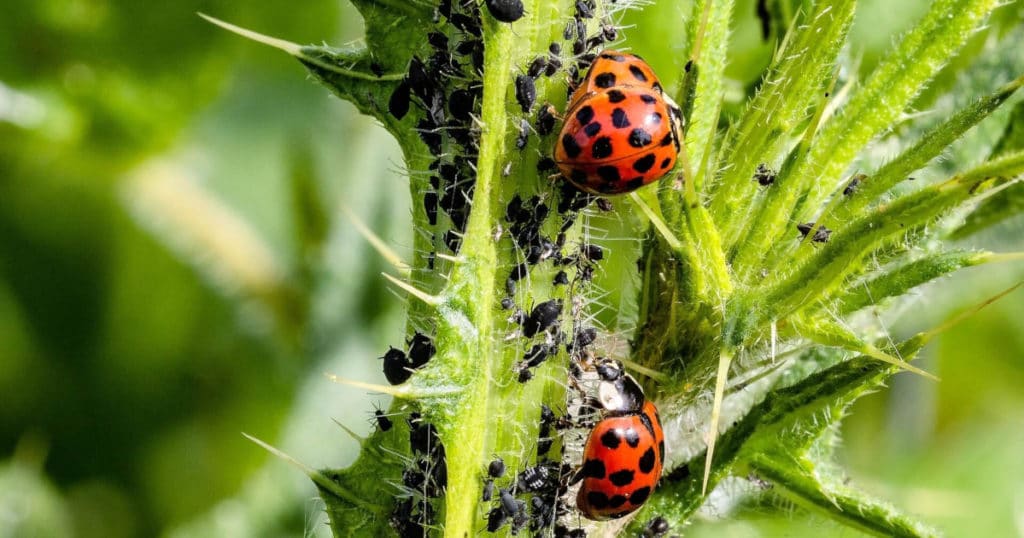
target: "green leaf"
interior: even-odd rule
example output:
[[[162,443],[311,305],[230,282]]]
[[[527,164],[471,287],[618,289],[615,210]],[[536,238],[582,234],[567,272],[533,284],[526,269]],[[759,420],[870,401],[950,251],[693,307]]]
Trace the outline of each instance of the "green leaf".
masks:
[[[750,292],[750,298],[758,297],[764,307],[760,313],[760,320],[780,319],[830,293],[845,277],[859,267],[864,257],[884,242],[908,230],[925,225],[954,207],[973,197],[987,179],[1008,167],[1009,163],[990,163],[945,182],[927,187],[896,200],[859,219],[854,220],[832,234],[831,239],[804,262],[790,271],[780,271],[765,283]]]
[[[963,225],[951,233],[950,237],[954,239],[961,239],[986,229],[1010,218],[1020,215],[1024,210],[1024,184],[1016,184],[992,196],[984,201],[966,217]],[[1024,101],[1015,106],[1006,129],[993,152],[993,156],[1013,152],[1024,148]]]
[[[855,0],[842,0],[838,2],[818,2],[795,31],[790,32],[780,46],[756,96],[749,103],[741,120],[729,133],[724,144],[725,150],[724,161],[731,164],[712,187],[711,211],[722,232],[724,243],[731,251],[743,227],[751,222],[744,208],[757,203],[759,184],[751,179],[758,164],[778,165],[777,156],[785,152],[789,143],[809,116],[809,108],[824,91],[833,74],[836,58],[843,45],[853,17]]]
[[[832,214],[821,218],[825,222],[844,222],[898,183],[904,180],[913,172],[923,167],[959,138],[969,129],[985,118],[1019,89],[1024,83],[1024,75],[1000,88],[992,94],[976,101],[927,133],[913,146],[906,150],[860,182],[853,193],[845,197]],[[843,184],[833,196],[839,197],[847,185]]]
[[[810,212],[818,210],[825,195],[836,187],[838,177],[864,146],[880,133],[892,126],[924,85],[961,46],[997,4],[996,0],[936,0],[923,20],[901,40],[894,51],[881,62],[863,87],[856,91],[837,116],[823,126],[807,154],[794,166],[793,173],[779,179],[773,189],[769,190],[763,207],[755,218],[746,220],[733,264],[746,268],[757,267],[764,252],[783,237],[790,222],[810,220]]]
[[[849,285],[846,292],[838,297],[841,314],[848,314],[869,306],[881,304],[885,299],[904,295],[914,288],[963,268],[985,263],[992,258],[992,253],[957,250],[930,253],[916,260],[891,267],[885,267],[863,279]]]
[[[841,483],[838,479],[823,477],[818,465],[809,458],[794,457],[787,449],[772,452],[768,451],[753,455],[747,463],[752,472],[775,486],[775,490],[799,505],[821,513],[831,518],[874,535],[913,538],[942,536],[939,532],[906,515],[888,503],[874,499],[866,493],[855,490]]]

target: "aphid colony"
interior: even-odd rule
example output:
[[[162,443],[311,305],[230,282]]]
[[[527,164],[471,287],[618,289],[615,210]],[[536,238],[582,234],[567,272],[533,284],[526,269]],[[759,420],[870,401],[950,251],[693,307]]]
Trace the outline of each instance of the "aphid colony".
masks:
[[[665,177],[674,168],[681,143],[681,120],[678,108],[666,95],[651,68],[637,56],[613,51],[593,52],[595,48],[618,37],[616,27],[606,20],[595,34],[588,36],[587,21],[595,16],[595,0],[577,0],[575,17],[567,23],[563,37],[571,45],[572,58],[565,60],[560,42],[551,43],[546,54],[535,57],[514,80],[513,95],[523,114],[535,114],[533,121],[519,118],[514,145],[524,151],[533,132],[543,137],[553,134],[559,120],[557,109],[547,102],[537,107],[537,79],[565,72],[570,83],[565,117],[551,153],[537,161],[538,174],[558,169],[565,180],[557,183],[557,212],[563,222],[555,238],[541,231],[552,212],[544,195],[511,198],[494,239],[509,238],[521,262],[510,269],[500,306],[528,344],[512,375],[520,383],[530,382],[537,368],[564,348],[570,358],[571,386],[579,387],[585,363],[600,376],[596,391],[581,391],[584,410],[574,419],[557,416],[547,405],[541,408],[536,464],[508,477],[500,457],[487,466],[481,500],[488,505],[485,528],[492,532],[509,525],[513,535],[527,528],[537,535],[585,537],[583,529],[570,529],[558,519],[571,513],[570,503],[563,502],[571,486],[579,484],[575,507],[585,518],[599,520],[623,517],[643,505],[660,479],[664,458],[664,439],[656,409],[619,362],[596,358],[586,349],[596,341],[597,329],[581,325],[574,311],[571,339],[560,328],[565,309],[562,299],[547,299],[521,310],[515,302],[516,288],[536,264],[549,263],[558,269],[551,284],[556,287],[588,282],[605,253],[599,246],[585,243],[567,250],[566,233],[576,221],[578,212],[594,201],[603,212],[612,210],[611,202],[595,195],[626,193]],[[468,220],[476,180],[484,56],[481,7],[476,0],[441,0],[434,16],[439,28],[427,34],[430,55],[412,57],[407,74],[389,97],[388,110],[400,122],[415,108],[415,129],[432,158],[422,204],[435,246],[458,253]],[[398,496],[389,522],[400,536],[423,536],[435,523],[435,500],[443,495],[447,482],[445,451],[435,428],[413,410],[406,418],[413,458],[402,474],[402,485],[411,495]],[[390,384],[403,384],[437,352],[431,337],[417,331],[404,350],[391,348],[382,357],[385,376]],[[561,429],[590,428],[580,466],[563,463],[561,453],[548,457]],[[499,22],[513,23],[524,15],[521,0],[484,0],[488,14]],[[669,529],[666,520],[654,517],[645,527],[644,536],[663,536]],[[381,432],[392,430],[393,422],[379,409],[374,418]],[[436,256],[433,252],[426,257],[431,270]],[[511,175],[511,161],[503,168],[503,176]],[[445,214],[450,226],[438,220]]]

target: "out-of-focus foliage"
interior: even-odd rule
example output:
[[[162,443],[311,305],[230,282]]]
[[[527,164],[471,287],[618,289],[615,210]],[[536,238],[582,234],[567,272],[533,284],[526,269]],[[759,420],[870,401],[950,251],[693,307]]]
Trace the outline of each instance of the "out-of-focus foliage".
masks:
[[[323,531],[312,485],[239,435],[242,430],[276,443],[310,465],[341,467],[354,457],[356,445],[329,421],[332,417],[361,432],[371,400],[324,382],[320,372],[330,370],[365,379],[381,378],[375,358],[399,329],[398,301],[376,276],[382,265],[340,216],[339,200],[353,208],[391,244],[408,245],[407,190],[393,143],[377,128],[319,87],[301,80],[302,67],[201,22],[197,10],[304,44],[330,37],[334,46],[359,36],[360,20],[346,2],[252,3],[192,0],[166,3],[117,0],[6,0],[0,10],[0,412],[0,536],[147,536],[163,533],[217,536],[296,535],[308,530]],[[843,454],[859,483],[958,536],[1021,533],[1021,458],[1024,309],[1019,301],[999,304],[944,335],[924,359],[944,382],[897,377],[893,390],[859,402],[845,425]],[[941,322],[964,297],[985,297],[1021,278],[1020,266],[1004,266],[940,281],[922,290],[919,305],[881,322],[896,339]],[[796,509],[782,519],[755,506],[719,507],[691,531],[696,536],[816,535],[841,531]],[[860,1],[851,39],[861,49],[846,51],[866,74],[898,33],[927,10],[928,1]],[[754,0],[738,1],[723,118],[734,118],[772,52],[771,42],[761,41]],[[985,74],[966,78],[956,72],[981,54],[989,36],[1020,30],[1020,1],[1007,6],[917,101],[919,111],[954,109],[936,98],[954,88],[975,96],[992,89]],[[665,35],[637,12],[627,37],[657,68],[681,63],[663,43],[682,43],[685,36]],[[1024,223],[1018,217],[966,242],[1003,251],[1024,251]],[[254,241],[231,265],[200,239],[225,232],[223,215]],[[233,285],[232,268],[254,271],[263,288]],[[608,266],[604,278],[610,281],[629,268]],[[791,14],[800,1],[771,2]],[[718,524],[714,518],[737,513],[743,517]],[[616,220],[608,219],[607,236],[615,238]],[[994,59],[1020,61],[1008,50]]]

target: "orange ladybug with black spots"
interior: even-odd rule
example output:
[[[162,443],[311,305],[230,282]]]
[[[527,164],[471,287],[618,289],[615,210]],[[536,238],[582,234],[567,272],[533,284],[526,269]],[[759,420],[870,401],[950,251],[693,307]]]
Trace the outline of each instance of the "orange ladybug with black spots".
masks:
[[[596,194],[620,194],[627,193],[665,177],[675,165],[681,146],[681,121],[678,107],[664,93],[660,83],[648,64],[636,55],[606,51],[600,54],[571,98],[566,118],[557,141],[554,158],[563,176],[579,189]]]

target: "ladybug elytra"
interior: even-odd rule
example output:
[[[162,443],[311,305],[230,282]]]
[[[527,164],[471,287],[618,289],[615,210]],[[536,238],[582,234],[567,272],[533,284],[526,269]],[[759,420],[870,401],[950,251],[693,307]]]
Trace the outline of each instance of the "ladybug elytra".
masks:
[[[678,108],[664,93],[660,83],[648,64],[635,55],[606,50],[596,58],[580,85],[571,96],[566,117],[556,144],[554,158],[563,176],[579,189],[596,194],[623,194],[660,179],[675,166],[681,143],[680,116]]]

